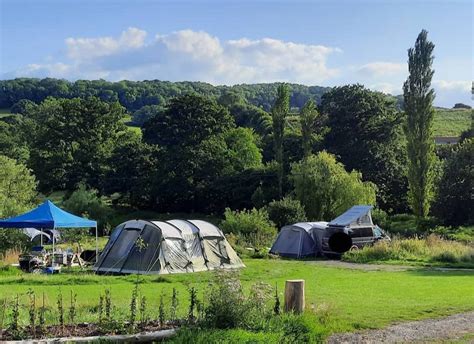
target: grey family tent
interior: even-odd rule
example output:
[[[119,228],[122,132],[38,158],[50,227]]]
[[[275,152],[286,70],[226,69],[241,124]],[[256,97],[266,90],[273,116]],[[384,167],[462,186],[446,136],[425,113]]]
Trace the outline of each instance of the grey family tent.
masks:
[[[182,273],[212,270],[218,268],[239,268],[245,266],[228,242],[220,229],[212,224],[201,220],[181,220],[159,221],[131,220],[118,225],[112,233],[107,244],[94,267],[97,274],[126,274],[131,273],[154,274]]]
[[[328,222],[303,222],[282,227],[280,232],[270,251],[270,253],[279,255],[285,257],[298,258],[321,255],[322,253],[322,238]]]

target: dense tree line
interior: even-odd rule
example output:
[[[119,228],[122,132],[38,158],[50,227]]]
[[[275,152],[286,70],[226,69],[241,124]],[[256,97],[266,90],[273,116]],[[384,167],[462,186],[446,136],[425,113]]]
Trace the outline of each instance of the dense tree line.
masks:
[[[63,98],[85,98],[93,96],[107,102],[118,102],[130,112],[134,112],[145,106],[154,105],[165,105],[172,98],[193,92],[205,96],[219,97],[230,90],[250,104],[269,111],[273,105],[276,98],[278,83],[260,84],[247,84],[231,86],[214,86],[210,84],[199,82],[172,82],[156,80],[146,81],[130,81],[110,82],[103,80],[80,80],[72,82],[66,80],[47,78],[43,79],[25,78],[19,78],[11,80],[0,80],[0,108],[10,108],[22,100],[28,100],[38,104],[48,97]],[[329,88],[325,87],[291,84],[292,93],[290,101],[291,108],[301,108],[310,98],[319,103],[321,97]]]

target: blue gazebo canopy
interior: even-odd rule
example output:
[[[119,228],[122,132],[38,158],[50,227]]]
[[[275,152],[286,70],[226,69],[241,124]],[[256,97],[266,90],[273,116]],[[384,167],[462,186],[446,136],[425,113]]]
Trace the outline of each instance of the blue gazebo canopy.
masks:
[[[45,201],[45,202],[36,208],[24,214],[4,220],[0,220],[0,228],[39,228],[43,229],[66,228],[86,228],[97,227],[97,222],[92,220],[86,219],[69,213],[61,209],[48,200]]]

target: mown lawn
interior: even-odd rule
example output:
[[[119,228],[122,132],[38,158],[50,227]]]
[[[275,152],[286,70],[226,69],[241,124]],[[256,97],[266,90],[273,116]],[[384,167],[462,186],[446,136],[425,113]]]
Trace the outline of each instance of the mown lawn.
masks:
[[[348,331],[365,328],[378,328],[396,322],[446,315],[474,309],[474,271],[432,271],[423,269],[407,271],[365,271],[323,266],[317,263],[297,261],[245,259],[247,267],[241,271],[241,280],[245,288],[259,281],[278,287],[282,300],[285,279],[306,279],[306,300],[308,309],[318,305],[330,310],[330,332]],[[116,316],[126,319],[130,297],[136,276],[100,276],[75,272],[52,276],[25,274],[9,269],[0,273],[0,299],[7,298],[8,302],[12,302],[14,296],[19,293],[24,307],[21,312],[21,320],[27,324],[26,293],[31,288],[40,300],[44,291],[47,306],[52,310],[47,315],[47,322],[57,322],[56,299],[60,290],[63,295],[65,306],[69,304],[71,290],[77,294],[78,310],[78,321],[96,321],[99,296],[106,288],[110,288]],[[198,297],[202,300],[212,273],[201,273],[157,276],[141,276],[140,292],[146,296],[150,317],[157,317],[160,294],[165,296],[165,304],[169,303],[173,286],[178,290],[180,300],[179,311],[184,317],[188,306],[188,296],[187,289],[191,286],[198,288]]]

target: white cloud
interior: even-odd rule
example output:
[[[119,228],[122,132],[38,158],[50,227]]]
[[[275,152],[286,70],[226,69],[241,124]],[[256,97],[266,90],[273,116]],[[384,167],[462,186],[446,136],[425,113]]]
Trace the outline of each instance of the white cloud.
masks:
[[[216,37],[202,31],[183,30],[164,35],[158,35],[146,42],[147,32],[136,28],[129,28],[118,37],[70,38],[66,40],[68,62],[36,64],[8,74],[15,76],[47,76],[74,79],[81,78],[118,80],[122,79],[141,80],[145,79],[180,80],[196,80],[219,84],[228,84],[282,81],[319,84],[338,75],[339,69],[328,67],[327,62],[329,55],[342,51],[338,48],[289,42],[268,38],[254,40],[244,39],[221,41]]]
[[[368,86],[368,88],[377,91],[382,92],[387,94],[398,95],[402,93],[402,90],[401,85],[395,85],[391,83],[387,82],[381,82],[383,83],[378,83]]]
[[[370,77],[384,77],[388,76],[399,75],[407,72],[407,64],[403,63],[383,62],[372,62],[362,66],[358,69],[358,73],[366,75]]]
[[[445,80],[433,80],[433,85],[436,89],[446,91],[471,92],[471,89],[472,81],[464,80],[453,80],[449,81]]]
[[[88,38],[67,38],[65,41],[67,48],[67,56],[74,60],[81,60],[92,59],[101,56],[111,55],[119,51],[124,50],[142,47],[147,34],[145,31],[131,27],[122,32],[121,36],[117,39],[110,37]]]

